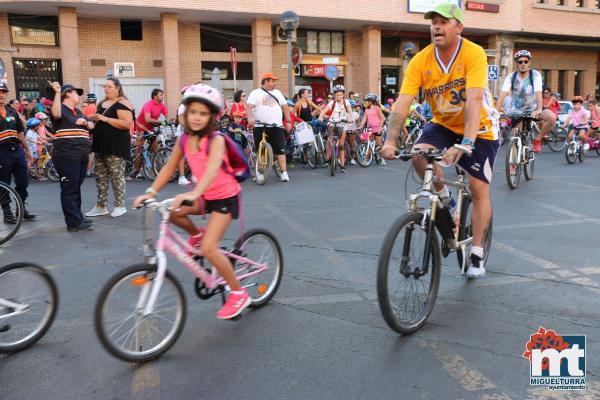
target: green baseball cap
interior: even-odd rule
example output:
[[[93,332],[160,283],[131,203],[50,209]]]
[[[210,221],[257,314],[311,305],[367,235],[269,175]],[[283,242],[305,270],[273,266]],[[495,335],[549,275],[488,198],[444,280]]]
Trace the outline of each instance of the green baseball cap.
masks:
[[[433,19],[434,14],[438,14],[448,19],[454,18],[461,23],[463,22],[463,14],[461,9],[458,5],[450,3],[443,3],[437,5],[434,9],[426,13],[424,17],[426,19]]]

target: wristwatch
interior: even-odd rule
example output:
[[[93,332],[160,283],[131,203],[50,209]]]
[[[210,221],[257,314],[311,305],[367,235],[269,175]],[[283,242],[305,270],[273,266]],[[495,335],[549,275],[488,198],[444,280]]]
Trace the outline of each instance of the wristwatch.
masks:
[[[474,141],[468,138],[463,138],[461,142],[461,145],[470,145],[473,149],[475,148],[474,143]]]

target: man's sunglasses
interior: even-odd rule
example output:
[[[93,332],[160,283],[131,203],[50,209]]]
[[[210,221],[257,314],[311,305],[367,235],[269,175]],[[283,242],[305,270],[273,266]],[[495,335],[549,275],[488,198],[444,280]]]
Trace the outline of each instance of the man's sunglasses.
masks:
[[[521,65],[524,64],[529,64],[529,60],[520,60],[516,62],[518,63],[517,64]]]

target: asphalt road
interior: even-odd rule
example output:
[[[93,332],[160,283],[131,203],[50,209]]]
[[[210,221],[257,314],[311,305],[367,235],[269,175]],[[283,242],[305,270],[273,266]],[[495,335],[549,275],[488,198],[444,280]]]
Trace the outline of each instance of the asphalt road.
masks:
[[[534,179],[511,192],[504,178],[504,151],[499,154],[492,189],[494,208],[493,246],[485,279],[467,282],[460,276],[454,254],[444,260],[437,304],[425,328],[405,338],[388,329],[377,306],[375,282],[377,259],[382,239],[393,220],[405,211],[404,179],[409,164],[391,161],[387,167],[351,168],[349,173],[331,178],[326,170],[293,169],[290,183],[269,182],[265,187],[243,184],[247,228],[261,226],[275,233],[284,249],[285,271],[281,287],[271,303],[236,322],[220,321],[213,316],[220,306],[219,298],[203,301],[193,296],[191,275],[174,263],[170,265],[185,287],[188,300],[188,321],[177,344],[158,361],[140,366],[124,363],[105,352],[95,336],[91,312],[100,289],[110,276],[123,267],[141,261],[140,212],[131,211],[121,218],[100,217],[93,232],[69,233],[64,229],[57,184],[32,183],[30,209],[39,216],[36,222],[24,224],[18,235],[0,249],[0,264],[26,260],[48,266],[60,286],[61,302],[57,319],[47,335],[32,349],[0,359],[0,399],[376,399],[539,399],[600,398],[600,344],[600,254],[599,157],[591,153],[583,164],[567,165],[563,154],[544,151],[537,159]],[[588,389],[583,392],[553,392],[529,385],[529,362],[521,357],[528,339],[541,326],[564,335],[587,334],[586,354]],[[88,179],[84,186],[84,208],[92,208],[95,198],[94,181]],[[143,192],[147,182],[128,183],[128,198]],[[234,225],[227,234],[227,244],[237,237],[238,228]],[[171,184],[165,193],[175,194],[182,188]]]

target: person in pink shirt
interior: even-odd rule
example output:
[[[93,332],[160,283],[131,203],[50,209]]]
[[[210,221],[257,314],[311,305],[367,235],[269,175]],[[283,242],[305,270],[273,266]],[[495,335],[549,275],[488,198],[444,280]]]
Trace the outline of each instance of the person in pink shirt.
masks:
[[[590,127],[588,131],[588,138],[595,134],[598,139],[598,133],[600,133],[600,103],[594,99],[590,99],[587,104],[588,108],[590,112]]]
[[[168,119],[168,110],[163,101],[164,99],[164,92],[160,89],[153,89],[151,96],[151,100],[145,103],[143,107],[140,111],[137,120],[138,125],[148,131],[152,131],[154,127],[160,125],[161,121],[159,119],[161,115]]]
[[[574,96],[571,101],[573,105],[573,108],[569,114],[563,125],[563,126],[567,126],[571,123],[571,128],[568,135],[568,141],[571,141],[574,133],[578,135],[582,140],[584,144],[584,151],[588,151],[589,147],[587,134],[588,126],[588,114],[583,107],[583,98],[580,96]]]
[[[218,114],[223,111],[224,102],[220,93],[212,87],[205,85],[192,85],[184,94],[182,103],[186,106],[182,118],[185,131],[178,139],[171,157],[154,182],[147,190],[145,195],[139,196],[132,205],[137,208],[144,201],[153,197],[168,183],[175,172],[181,159],[185,155],[197,183],[194,190],[175,196],[169,221],[185,230],[190,235],[189,243],[194,246],[200,246],[205,256],[227,282],[231,291],[224,306],[217,313],[217,319],[230,319],[236,317],[252,302],[247,290],[242,288],[236,276],[230,261],[219,249],[219,243],[233,220],[238,218],[241,187],[234,176],[227,155],[225,138],[217,132],[216,123]],[[199,215],[204,212],[211,213],[205,230],[199,229],[188,215]],[[192,206],[182,206],[184,201],[194,202]]]

